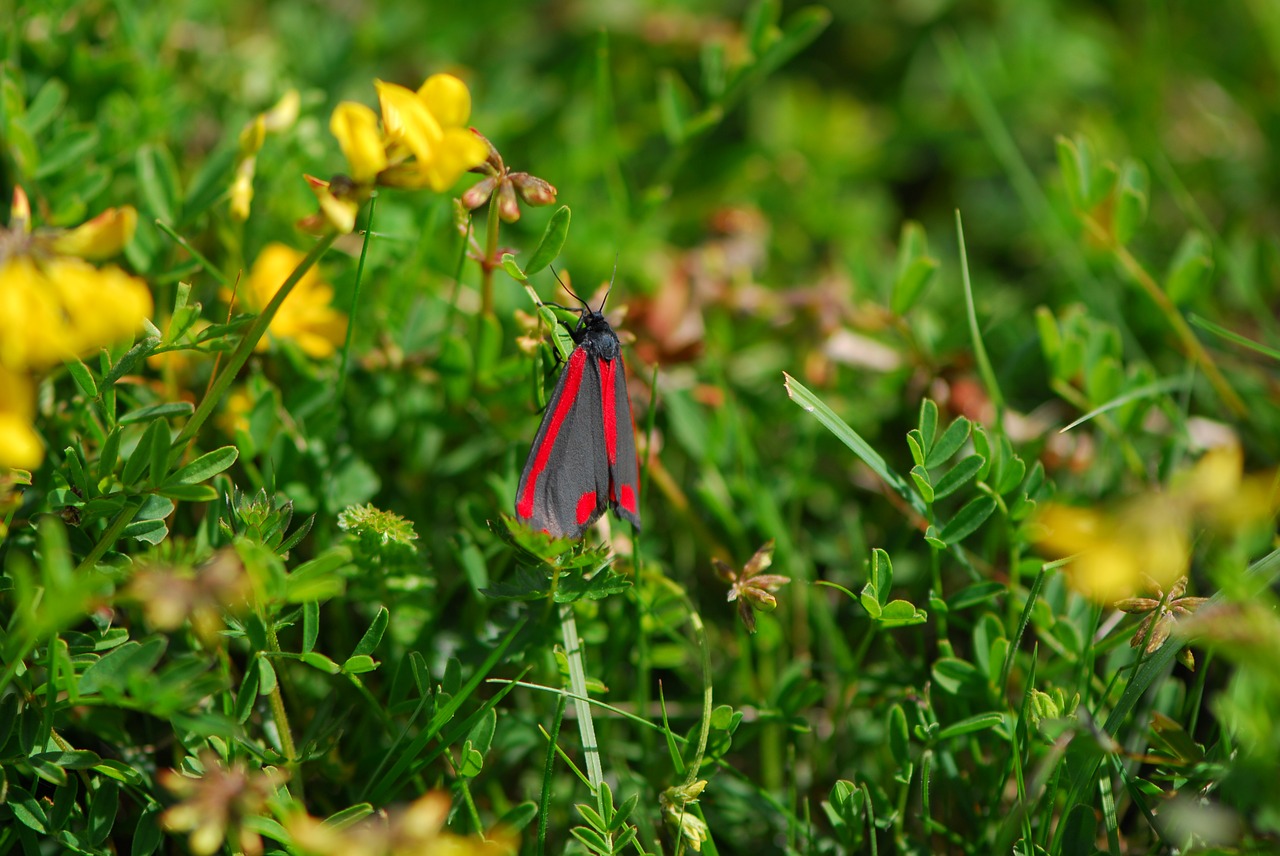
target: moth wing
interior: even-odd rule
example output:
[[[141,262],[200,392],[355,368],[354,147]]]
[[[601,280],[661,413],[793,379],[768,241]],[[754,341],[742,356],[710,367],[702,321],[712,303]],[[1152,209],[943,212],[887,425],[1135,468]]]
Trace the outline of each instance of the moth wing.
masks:
[[[614,373],[615,445],[615,454],[609,472],[609,491],[610,507],[617,516],[630,522],[638,529],[641,525],[638,507],[640,488],[638,458],[635,440],[635,425],[627,389],[624,367],[620,358],[614,361],[617,369]]]
[[[578,537],[608,508],[609,469],[604,442],[604,421],[598,361],[581,346],[574,350],[554,389],[524,468],[517,491],[516,511],[518,519],[535,529],[542,530],[556,537]]]

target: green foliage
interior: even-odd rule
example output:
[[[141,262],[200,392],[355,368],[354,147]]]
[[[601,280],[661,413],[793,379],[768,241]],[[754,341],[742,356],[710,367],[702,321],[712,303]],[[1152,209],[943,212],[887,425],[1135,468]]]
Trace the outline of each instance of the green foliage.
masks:
[[[0,236],[0,266],[28,256],[49,265],[56,237],[117,205],[137,208],[137,230],[111,266],[145,282],[155,307],[131,340],[67,353],[51,367],[19,364],[14,343],[45,321],[0,274],[0,456],[30,427],[45,450],[33,471],[0,468],[0,853],[391,852],[393,839],[423,851],[909,853],[1273,852],[1280,842],[1280,691],[1274,472],[1280,458],[1274,128],[1270,105],[1280,14],[1271,4],[1175,4],[1155,12],[1037,0],[982,9],[944,3],[784,6],[780,4],[374,4],[340,12],[303,2],[19,3],[0,46],[0,199],[25,191],[35,231],[22,230],[20,205]],[[624,342],[643,476],[641,532],[609,516],[580,543],[530,531],[510,516],[520,470],[556,372],[574,346],[559,284],[598,306],[617,263],[607,311]],[[449,68],[471,87],[472,116],[504,172],[466,176],[445,194],[380,185],[347,235],[299,230],[318,208],[306,174],[340,195],[348,165],[328,126],[339,101],[376,105],[374,78],[410,86]],[[280,242],[298,258],[271,278],[266,295],[257,265]],[[291,88],[298,91],[297,121],[265,120]],[[1125,590],[1100,598],[1091,573]],[[340,310],[349,327],[315,321]]]

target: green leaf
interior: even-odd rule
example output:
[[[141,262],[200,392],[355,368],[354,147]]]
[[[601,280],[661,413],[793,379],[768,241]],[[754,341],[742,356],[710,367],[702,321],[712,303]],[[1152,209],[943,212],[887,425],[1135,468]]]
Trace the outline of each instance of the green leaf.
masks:
[[[997,503],[993,498],[984,495],[975,498],[965,505],[943,528],[939,537],[947,544],[957,543],[978,529],[996,509]]]
[[[126,642],[89,666],[80,678],[78,688],[80,695],[90,695],[109,687],[121,690],[126,686],[131,676],[138,673],[149,672],[158,662],[166,647],[166,638],[155,636],[142,643],[132,641]]]
[[[933,664],[931,672],[935,682],[945,693],[955,695],[964,692],[969,693],[986,688],[986,680],[984,675],[973,663],[957,658],[944,658],[939,659]]]
[[[169,448],[169,427],[162,419],[147,426],[147,430],[142,432],[142,437],[129,455],[129,460],[124,462],[124,469],[120,474],[120,480],[126,485],[136,485],[142,478],[142,473],[146,471],[147,463],[151,461],[151,449],[157,443],[163,444],[167,453]]]
[[[878,620],[881,616],[882,610],[878,592],[873,584],[867,583],[863,588],[858,600],[871,617]]]
[[[389,621],[389,611],[383,605],[378,611],[373,621],[354,649],[351,656],[371,655],[375,650],[380,642],[387,628]]]
[[[354,655],[346,659],[341,667],[341,671],[347,674],[361,674],[377,670],[378,664],[370,655],[361,655]]]
[[[530,256],[528,263],[523,272],[526,277],[542,270],[558,257],[567,238],[571,217],[570,207],[561,205],[551,216],[538,245]],[[503,260],[505,267],[505,256]]]
[[[1004,713],[992,711],[973,716],[942,728],[936,737],[940,741],[954,737],[990,729],[998,726],[1004,722]]]
[[[918,222],[908,220],[904,223],[900,234],[897,276],[895,280],[890,302],[891,311],[898,316],[904,315],[912,308],[931,280],[938,267],[938,260],[929,257],[925,230]]]
[[[901,704],[895,704],[890,708],[887,726],[888,738],[890,753],[896,763],[901,767],[911,763],[908,727],[904,711]]]
[[[168,477],[169,455],[172,443],[172,436],[168,423],[164,420],[155,420],[148,428],[135,450],[135,456],[145,451],[149,474],[149,484],[160,485]]]
[[[217,489],[210,485],[181,485],[175,484],[161,486],[158,491],[161,495],[178,501],[193,502],[209,502],[217,500],[219,496]]]
[[[528,282],[527,277],[518,264],[513,254],[509,253],[504,253],[501,258],[501,263],[505,272],[519,282]]]
[[[87,838],[90,844],[97,846],[106,841],[114,824],[119,806],[119,787],[109,779],[100,779],[96,793],[93,796],[88,817]]]
[[[89,368],[81,360],[73,358],[65,363],[67,370],[84,396],[90,399],[96,399],[98,395],[97,385]]]
[[[1203,293],[1209,281],[1209,276],[1213,268],[1212,247],[1203,234],[1196,230],[1191,230],[1183,239],[1174,255],[1165,279],[1165,290],[1170,300],[1180,305],[1193,301]]]
[[[336,674],[341,671],[341,667],[331,659],[324,655],[313,651],[302,654],[300,659],[308,665],[330,674]]]
[[[87,161],[99,143],[99,135],[96,130],[89,128],[79,128],[60,137],[42,152],[42,160],[34,174],[35,179],[44,179],[57,174],[68,167]]]
[[[841,419],[819,398],[788,374],[784,373],[784,383],[789,396],[803,409],[812,414],[842,442],[847,446],[900,496],[908,501],[923,516],[926,512],[926,508],[918,495],[910,489],[904,479],[892,471],[882,457],[846,423]]]
[[[993,581],[981,581],[970,585],[948,598],[946,602],[949,610],[954,611],[962,610],[987,601],[1006,592],[1006,585]]]
[[[133,517],[134,521],[164,520],[174,511],[174,504],[171,500],[157,495],[148,495]]]
[[[170,224],[177,223],[180,193],[178,171],[169,150],[162,145],[144,143],[138,150],[134,161],[141,195],[146,207],[154,217]]]
[[[760,59],[758,66],[761,72],[767,74],[780,67],[810,44],[825,30],[832,20],[832,11],[818,6],[810,6],[799,10],[789,18],[784,26],[780,37],[773,41]]]
[[[278,680],[274,667],[269,658],[259,654],[257,658],[259,662],[257,691],[259,696],[270,696],[275,690],[278,684]]]
[[[658,84],[657,103],[663,129],[669,143],[673,146],[678,146],[686,139],[688,119],[695,109],[692,94],[682,78],[671,69],[661,69],[658,73]]]
[[[926,503],[931,504],[935,501],[935,491],[933,486],[930,482],[928,472],[924,467],[917,465],[910,470],[909,474],[916,486],[921,496]]]
[[[303,636],[302,649],[304,653],[314,650],[318,637],[319,629],[319,603],[315,601],[308,601],[303,603]]]
[[[203,482],[224,471],[234,464],[239,454],[237,447],[228,445],[207,453],[171,475],[165,482],[163,488],[175,485],[188,485]]]
[[[895,599],[884,605],[877,622],[884,628],[895,628],[915,625],[925,622],[928,616],[926,611],[903,599]]]
[[[934,488],[935,497],[939,499],[950,495],[974,478],[986,463],[985,459],[977,455],[970,455],[960,461],[938,480]]]
[[[145,338],[137,343],[114,363],[107,373],[100,387],[113,387],[119,379],[131,371],[160,344],[160,338],[152,336]]]
[[[1074,142],[1063,136],[1057,136],[1056,146],[1060,175],[1068,200],[1075,210],[1084,210],[1087,190],[1086,171],[1081,162],[1080,154]]]
[[[130,411],[119,418],[119,424],[124,425],[148,422],[152,420],[187,416],[194,412],[194,405],[188,402],[168,402],[146,406]]]
[[[930,468],[938,466],[951,458],[963,445],[969,437],[971,425],[968,419],[959,415],[948,427],[929,451],[926,460],[925,465]]]
[[[31,794],[22,788],[15,785],[9,785],[6,802],[15,819],[23,825],[41,834],[49,832],[47,815],[44,810]]]
[[[26,107],[25,114],[17,118],[21,125],[30,134],[37,135],[60,114],[67,100],[68,86],[56,77],[50,77],[45,81]]]
[[[158,824],[158,818],[162,810],[162,806],[154,805],[145,810],[139,817],[133,836],[131,856],[149,856],[159,848],[162,840],[162,834]]]
[[[1113,219],[1113,231],[1116,241],[1121,245],[1126,245],[1131,241],[1137,229],[1146,218],[1148,208],[1149,182],[1146,169],[1140,164],[1133,161],[1127,161],[1121,169],[1117,186],[1117,194]]]
[[[518,832],[527,826],[538,814],[538,804],[532,801],[525,801],[514,806],[501,816],[498,820],[496,826],[500,828]]]
[[[928,456],[934,446],[939,416],[937,404],[931,399],[925,398],[921,402],[918,418],[918,429],[922,451]],[[921,465],[926,462],[920,461]]]
[[[122,533],[122,537],[134,539],[148,544],[155,545],[164,541],[168,534],[168,528],[165,520],[143,520],[133,522],[126,526]]]

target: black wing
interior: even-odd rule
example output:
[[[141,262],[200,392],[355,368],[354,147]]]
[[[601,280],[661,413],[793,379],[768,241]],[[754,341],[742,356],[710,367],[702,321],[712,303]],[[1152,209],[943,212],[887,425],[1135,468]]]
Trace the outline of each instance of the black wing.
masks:
[[[580,345],[572,353],[554,389],[522,474],[516,496],[516,514],[522,522],[557,537],[579,537],[609,506],[610,471],[605,445],[600,360]],[[634,456],[634,441],[632,437],[629,442]]]

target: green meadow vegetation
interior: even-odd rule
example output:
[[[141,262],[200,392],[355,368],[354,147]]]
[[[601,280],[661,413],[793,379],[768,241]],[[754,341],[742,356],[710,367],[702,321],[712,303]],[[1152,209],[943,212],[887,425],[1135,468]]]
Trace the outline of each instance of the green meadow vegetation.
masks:
[[[772,0],[606,3],[9,0],[0,18],[0,490],[0,854],[729,854],[1280,853],[1280,555],[1275,529],[1280,451],[1280,173],[1280,4],[918,0],[805,4]],[[516,487],[555,382],[572,349],[577,299],[603,309],[622,340],[641,470],[640,531],[609,513],[576,541],[530,531],[515,519]]]

